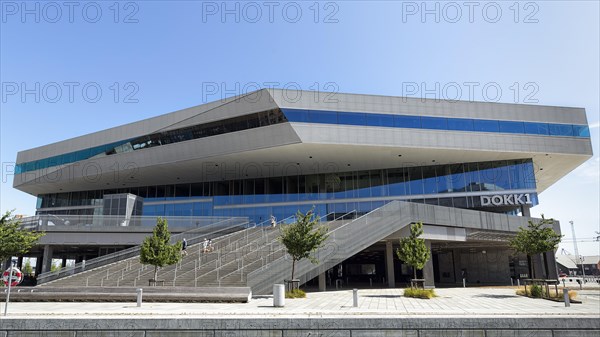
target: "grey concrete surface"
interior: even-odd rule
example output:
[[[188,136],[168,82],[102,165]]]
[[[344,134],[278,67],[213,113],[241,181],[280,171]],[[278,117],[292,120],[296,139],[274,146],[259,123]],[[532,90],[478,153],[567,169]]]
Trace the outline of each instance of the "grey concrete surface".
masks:
[[[111,317],[287,317],[351,317],[356,316],[387,317],[412,316],[485,317],[509,316],[544,317],[562,317],[566,316],[589,317],[600,319],[600,302],[596,300],[588,300],[587,296],[595,290],[587,290],[582,304],[573,304],[568,309],[560,302],[527,298],[515,295],[515,290],[511,288],[448,288],[435,290],[439,297],[428,300],[402,297],[403,289],[359,289],[358,307],[352,307],[352,289],[347,290],[307,293],[307,299],[287,299],[284,308],[274,308],[272,297],[268,296],[253,299],[248,303],[143,303],[141,308],[136,307],[135,303],[106,303],[81,303],[65,302],[55,303],[33,302],[16,302],[9,305],[8,318],[58,317],[64,318]]]
[[[152,337],[156,336],[245,337],[298,337],[302,336],[395,337],[441,336],[546,337],[588,337],[600,335],[600,306],[598,301],[588,301],[565,308],[563,303],[515,296],[512,288],[450,288],[436,290],[439,297],[428,300],[403,298],[401,289],[379,289],[359,290],[359,307],[352,308],[352,290],[308,293],[306,299],[286,300],[285,308],[274,308],[270,297],[255,298],[249,303],[144,303],[140,309],[133,303],[10,303],[8,317],[0,316],[0,337],[45,336],[113,336]]]

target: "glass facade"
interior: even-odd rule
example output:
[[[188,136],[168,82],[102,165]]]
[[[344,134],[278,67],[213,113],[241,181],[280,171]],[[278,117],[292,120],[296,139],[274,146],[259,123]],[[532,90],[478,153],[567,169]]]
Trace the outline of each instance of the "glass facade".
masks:
[[[435,130],[469,131],[537,135],[578,137],[589,138],[590,133],[587,125],[556,124],[531,122],[488,120],[456,118],[400,115],[314,110],[290,109],[273,109],[252,114],[162,132],[158,132],[148,135],[38,160],[17,164],[15,168],[16,174],[72,163],[90,158],[140,150],[153,147],[266,126],[286,122],[298,122],[347,125],[426,129]]]
[[[159,146],[239,131],[285,122],[287,121],[280,109],[273,109],[256,113],[208,123],[161,132],[151,134],[140,137],[119,142],[39,160],[25,163],[17,164],[15,168],[15,173],[18,174],[26,172],[70,163],[91,158],[97,156],[104,156],[134,151]]]
[[[581,137],[586,138],[590,137],[588,125],[557,124],[532,122],[489,120],[457,118],[378,114],[354,112],[289,109],[281,109],[290,122],[298,122],[330,124],[370,126],[427,129],[436,130],[469,131],[503,133],[536,135]]]
[[[38,213],[69,214],[89,214],[95,207],[100,209],[104,194],[131,193],[144,198],[143,215],[148,216],[246,216],[258,223],[265,221],[273,214],[280,220],[295,214],[298,210],[307,211],[314,205],[317,213],[323,215],[332,213],[338,216],[354,210],[360,214],[368,212],[383,205],[390,200],[400,199],[459,208],[481,208],[480,196],[482,192],[497,191],[499,195],[514,190],[531,191],[533,204],[537,204],[534,168],[531,160],[510,160],[504,161],[425,166],[307,175],[301,175],[179,184],[40,195],[38,202],[41,209]],[[50,210],[56,207],[85,206],[91,207],[59,211]],[[495,210],[509,213],[516,210],[516,206],[511,209]]]

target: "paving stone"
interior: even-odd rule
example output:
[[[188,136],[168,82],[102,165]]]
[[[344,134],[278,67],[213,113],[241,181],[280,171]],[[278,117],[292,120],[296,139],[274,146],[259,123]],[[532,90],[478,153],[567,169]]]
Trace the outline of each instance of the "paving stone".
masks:
[[[486,337],[553,337],[552,330],[486,330]]]
[[[215,337],[282,337],[282,330],[246,330],[228,331],[220,330],[222,331],[217,330],[215,333]]]
[[[422,337],[484,337],[485,335],[484,330],[421,330],[419,336]]]
[[[418,337],[418,330],[379,330],[375,331],[371,330],[367,331],[368,330],[352,330],[352,337]]]
[[[213,331],[187,330],[159,330],[157,331],[147,331],[145,337],[203,337],[212,337],[216,335]]]
[[[325,330],[283,330],[283,337],[351,337],[350,330],[329,330],[323,329]]]
[[[600,336],[600,330],[555,330],[554,333],[554,337],[596,337]]]
[[[93,331],[77,331],[76,337],[145,337],[145,331],[134,331],[128,330],[124,331],[112,330],[97,330]]]
[[[75,331],[9,331],[7,337],[75,337]]]

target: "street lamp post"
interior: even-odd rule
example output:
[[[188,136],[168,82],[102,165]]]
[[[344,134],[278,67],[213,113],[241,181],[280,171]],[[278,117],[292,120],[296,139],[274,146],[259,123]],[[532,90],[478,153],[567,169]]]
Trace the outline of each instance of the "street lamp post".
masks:
[[[574,251],[576,258],[576,262],[577,264],[581,264],[582,274],[582,283],[585,283],[585,274],[583,262],[583,258],[579,255],[578,249],[576,236],[574,228],[574,223],[572,220],[568,222],[571,224],[574,247]]]

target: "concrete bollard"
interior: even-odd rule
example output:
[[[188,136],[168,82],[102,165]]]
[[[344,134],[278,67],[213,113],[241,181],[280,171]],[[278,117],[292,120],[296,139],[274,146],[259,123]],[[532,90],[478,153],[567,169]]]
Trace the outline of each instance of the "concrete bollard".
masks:
[[[283,284],[274,284],[273,287],[273,306],[276,307],[284,307],[285,303],[285,288]]]
[[[353,307],[358,307],[358,289],[354,288],[356,289],[353,289]]]
[[[511,286],[514,286],[514,282],[512,277],[510,278],[511,284]]]
[[[568,292],[569,291],[568,288],[563,288],[563,293],[565,305],[565,307],[570,307],[570,300]]]
[[[466,288],[466,279],[464,278],[462,279],[463,283],[463,288]]]
[[[141,307],[142,303],[143,290],[142,288],[138,288],[136,291],[137,297],[137,307]]]
[[[520,287],[520,279],[517,279],[517,286]]]

